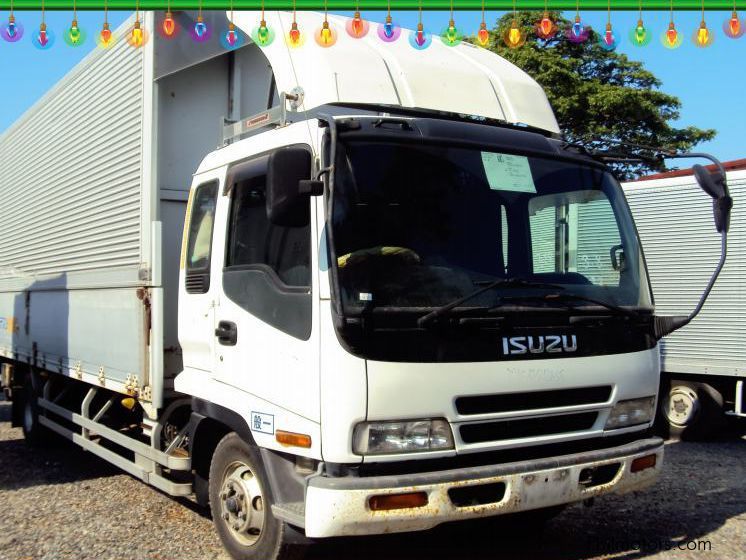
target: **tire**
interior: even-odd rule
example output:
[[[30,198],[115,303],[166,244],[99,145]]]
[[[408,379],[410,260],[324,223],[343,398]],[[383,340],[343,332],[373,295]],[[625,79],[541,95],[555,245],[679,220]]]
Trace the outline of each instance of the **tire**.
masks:
[[[26,378],[22,395],[21,414],[21,424],[26,442],[32,447],[40,448],[50,446],[53,442],[54,432],[39,422],[39,409],[37,393],[34,389],[30,376]]]
[[[672,380],[668,389],[663,395],[661,401],[660,411],[668,426],[668,435],[673,439],[687,440],[692,441],[712,439],[725,425],[725,417],[723,409],[723,396],[709,384]]]
[[[298,560],[304,557],[305,548],[288,543],[288,532],[292,530],[287,524],[275,518],[270,510],[273,500],[269,483],[258,448],[245,442],[235,433],[230,433],[219,442],[212,458],[209,475],[209,501],[214,524],[224,547],[234,560]]]

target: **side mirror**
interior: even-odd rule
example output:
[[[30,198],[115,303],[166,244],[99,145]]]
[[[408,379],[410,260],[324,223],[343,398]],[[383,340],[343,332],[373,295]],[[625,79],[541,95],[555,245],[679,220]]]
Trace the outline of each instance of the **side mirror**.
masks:
[[[726,180],[725,169],[720,161],[707,153],[667,153],[664,157],[677,158],[686,158],[697,157],[709,160],[713,163],[716,170],[712,172],[703,166],[698,164],[693,165],[692,170],[698,184],[713,200],[713,210],[716,229],[721,235],[721,253],[719,262],[697,304],[694,310],[687,316],[654,316],[654,336],[659,339],[679,329],[691,322],[701,311],[710,293],[726,262],[727,252],[727,236],[733,200],[730,196]]]
[[[729,228],[730,214],[733,202],[728,192],[725,178],[720,171],[711,172],[702,165],[696,164],[692,167],[695,178],[700,186],[713,200],[713,213],[717,232],[727,232]]]
[[[266,196],[266,209],[268,218],[272,224],[288,227],[301,227],[307,225],[310,219],[310,211],[309,198],[314,192],[312,187],[315,182],[311,181],[312,159],[311,153],[307,149],[295,147],[290,147],[277,150],[271,154],[268,161]]]

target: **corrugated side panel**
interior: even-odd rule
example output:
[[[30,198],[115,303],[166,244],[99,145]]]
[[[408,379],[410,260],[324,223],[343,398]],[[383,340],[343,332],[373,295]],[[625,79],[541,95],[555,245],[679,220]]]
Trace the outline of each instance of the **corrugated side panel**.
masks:
[[[702,192],[691,176],[626,184],[625,191],[642,240],[656,303],[656,313],[660,315],[687,314],[694,308],[716,265],[720,254],[720,237],[714,229],[710,198]],[[665,338],[662,347],[664,370],[672,372],[733,375],[746,373],[746,172],[729,173],[729,185],[734,201],[727,263],[701,314],[689,325]]]
[[[610,254],[611,248],[620,243],[620,235],[615,216],[611,205],[607,198],[604,198],[577,205],[577,251],[575,259],[577,272],[584,275],[593,283],[598,285],[613,286],[619,286],[619,272],[613,269]]]
[[[95,278],[97,271],[105,271],[110,280],[114,270],[132,268],[136,271],[144,257],[141,253],[141,189],[143,101],[143,49],[133,49],[123,40],[110,50],[95,52],[78,66],[0,138],[0,291],[17,288],[20,280],[58,277]]]

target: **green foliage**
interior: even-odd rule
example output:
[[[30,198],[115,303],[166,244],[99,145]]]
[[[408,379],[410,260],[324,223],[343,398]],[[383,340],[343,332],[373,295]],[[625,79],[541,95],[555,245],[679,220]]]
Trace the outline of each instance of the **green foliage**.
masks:
[[[576,45],[565,39],[564,32],[573,23],[558,12],[550,12],[550,17],[559,25],[559,32],[552,40],[544,41],[536,38],[535,27],[544,13],[533,11],[519,11],[514,18],[527,38],[526,43],[519,48],[509,49],[502,40],[513,21],[513,14],[509,13],[502,17],[491,32],[491,49],[527,72],[544,88],[566,139],[593,149],[610,149],[630,155],[644,154],[645,150],[617,147],[620,142],[663,148],[670,150],[688,150],[700,142],[712,139],[717,131],[693,127],[677,128],[670,123],[678,119],[681,106],[679,98],[660,91],[661,81],[639,62],[631,60],[624,54],[604,50],[598,43],[598,33],[592,32],[587,42]],[[622,177],[630,178],[651,171],[661,171],[665,169],[663,162],[647,162],[643,164],[616,165],[617,171]],[[629,30],[616,29],[615,32],[625,40]]]

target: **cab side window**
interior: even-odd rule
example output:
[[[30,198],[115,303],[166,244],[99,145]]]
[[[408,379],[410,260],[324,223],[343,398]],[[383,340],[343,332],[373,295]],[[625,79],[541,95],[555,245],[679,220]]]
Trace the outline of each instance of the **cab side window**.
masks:
[[[209,290],[210,282],[210,265],[212,249],[212,241],[218,184],[216,180],[215,181],[198,186],[194,193],[190,209],[189,226],[185,259],[186,279],[186,292],[191,293],[205,293]]]
[[[310,338],[312,318],[311,279],[311,221],[295,227],[277,225],[268,220],[266,197],[268,187],[267,182],[266,156],[241,164],[228,171],[231,202],[225,251],[225,266],[223,272],[223,290],[226,297],[255,317],[277,329],[302,340]]]
[[[274,274],[279,282],[289,287],[310,287],[310,224],[300,227],[283,227],[272,224],[267,218],[266,205],[266,175],[234,185],[231,208],[230,238],[226,263],[228,267],[254,266],[264,267],[269,274]]]

